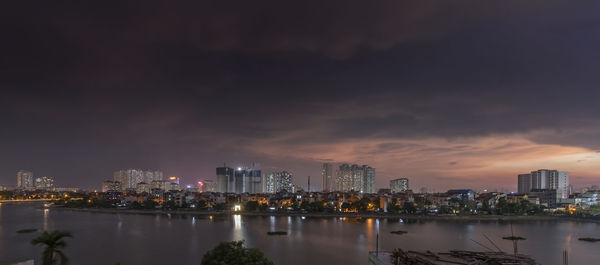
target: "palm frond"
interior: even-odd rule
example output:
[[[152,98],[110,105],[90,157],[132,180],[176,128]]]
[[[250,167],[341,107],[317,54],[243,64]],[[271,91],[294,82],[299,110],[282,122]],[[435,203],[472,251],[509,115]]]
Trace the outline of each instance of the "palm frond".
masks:
[[[69,263],[69,259],[67,257],[62,251],[58,250],[55,252],[59,255],[61,262],[60,260],[60,265],[68,265]]]

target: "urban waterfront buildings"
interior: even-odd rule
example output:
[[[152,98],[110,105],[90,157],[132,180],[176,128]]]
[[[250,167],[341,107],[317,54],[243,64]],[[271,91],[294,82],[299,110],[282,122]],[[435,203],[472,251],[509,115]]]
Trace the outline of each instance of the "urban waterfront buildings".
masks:
[[[234,171],[235,181],[235,193],[239,194],[242,193],[262,193],[262,178],[261,169],[244,168],[240,167]]]
[[[269,174],[265,174],[263,178],[263,192],[266,193],[275,193],[276,191],[276,186],[275,173],[267,173]]]
[[[169,180],[155,180],[150,183],[150,189],[153,190],[157,189],[155,190],[171,191],[180,190],[180,188],[179,183]]]
[[[216,191],[223,193],[262,193],[264,189],[263,178],[264,178],[260,169],[256,169],[244,167],[239,167],[235,169],[225,166],[216,168],[217,178]]]
[[[39,190],[53,190],[54,188],[54,179],[50,177],[44,176],[45,177],[37,178],[35,180],[35,188]]]
[[[336,173],[336,186],[337,186],[336,190],[344,192],[353,191],[360,191],[362,184],[362,176],[363,172],[359,169],[358,165],[341,164],[339,168]]]
[[[329,163],[324,163],[322,166],[322,180],[323,182],[322,187],[322,191],[331,191],[333,183],[332,176],[333,169],[331,164]]]
[[[160,171],[146,171],[139,169],[129,169],[125,170],[121,170],[114,172],[113,180],[121,183],[121,190],[133,189],[137,189],[137,184],[143,182],[147,183],[151,183],[156,180],[163,180],[163,173]]]
[[[528,194],[533,196],[537,196],[539,199],[539,203],[545,205],[550,208],[555,208],[558,204],[561,198],[561,194],[555,189],[532,189]]]
[[[293,174],[287,171],[281,171],[279,172],[275,172],[273,173],[275,184],[275,192],[287,191],[290,192],[294,191],[293,178]]]
[[[293,174],[287,171],[281,171],[277,172],[272,172],[265,175],[264,179],[265,183],[263,193],[275,193],[279,192],[284,191],[292,192],[295,188],[293,184]]]
[[[215,192],[217,183],[214,182],[216,181],[210,180],[205,180],[200,182],[199,183],[199,190],[202,192]]]
[[[405,191],[409,190],[409,182],[407,178],[399,178],[390,181],[390,189],[392,193],[394,193],[405,192]]]
[[[235,181],[234,176],[234,172],[233,168],[232,168],[224,166],[222,167],[217,167],[216,169],[217,181],[217,192],[226,193],[231,193],[235,191],[234,183]]]
[[[569,194],[569,176],[568,172],[553,170],[544,169],[540,169],[527,174],[518,174],[518,192],[522,194],[530,193],[534,189],[538,190],[549,189],[557,190],[558,197],[562,199],[568,198]]]
[[[336,190],[344,192],[355,191],[363,193],[375,193],[375,169],[367,165],[360,166],[356,165],[342,164],[339,168],[336,173]]]
[[[25,189],[26,188],[30,188],[34,187],[33,174],[33,172],[25,170],[20,170],[17,172],[16,179],[17,177],[16,183],[16,187],[19,188]]]
[[[109,192],[120,191],[122,190],[121,185],[122,184],[118,181],[106,180],[108,181],[103,181],[102,186],[102,192]]]
[[[530,192],[532,188],[531,178],[531,174],[519,174],[518,177],[518,188],[517,190],[519,194],[526,194]]]
[[[139,193],[149,193],[150,191],[150,184],[145,182],[141,182],[136,184],[136,192]]]

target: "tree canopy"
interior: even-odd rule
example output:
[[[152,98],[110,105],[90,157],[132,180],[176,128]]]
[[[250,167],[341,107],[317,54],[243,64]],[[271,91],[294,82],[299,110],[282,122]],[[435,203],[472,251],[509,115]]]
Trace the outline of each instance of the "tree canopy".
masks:
[[[234,241],[230,242],[222,242],[216,247],[205,254],[202,259],[201,265],[236,265],[240,264],[251,265],[273,265],[273,263],[266,258],[260,250],[253,248],[244,248],[244,241]]]
[[[72,237],[71,233],[62,231],[57,231],[49,232],[45,231],[38,237],[32,240],[31,243],[34,245],[41,245],[45,246],[42,256],[43,265],[53,265],[58,264],[58,258],[60,258],[60,265],[69,265],[69,260],[64,253],[63,250],[67,245],[63,239],[67,237]]]

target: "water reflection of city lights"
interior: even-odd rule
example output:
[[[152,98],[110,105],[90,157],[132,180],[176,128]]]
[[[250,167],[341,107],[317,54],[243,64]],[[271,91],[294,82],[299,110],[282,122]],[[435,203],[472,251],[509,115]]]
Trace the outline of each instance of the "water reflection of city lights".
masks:
[[[238,214],[233,216],[234,218],[234,228],[233,239],[237,241],[238,240],[243,240],[242,230],[241,221],[241,215]]]
[[[43,227],[44,231],[48,231],[48,225],[49,217],[48,219],[49,213],[49,209],[44,209],[43,214]]]

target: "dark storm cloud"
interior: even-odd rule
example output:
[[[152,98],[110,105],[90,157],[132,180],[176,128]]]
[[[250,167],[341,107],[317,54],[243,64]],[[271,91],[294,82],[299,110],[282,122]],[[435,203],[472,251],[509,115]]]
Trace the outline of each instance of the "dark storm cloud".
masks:
[[[366,139],[394,138],[413,139],[440,137],[448,139],[522,133],[535,142],[599,148],[598,74],[600,23],[595,12],[599,6],[597,2],[527,1],[505,1],[494,3],[475,1],[384,1],[375,3],[339,1],[290,3],[278,1],[261,3],[244,1],[211,3],[199,2],[186,3],[110,1],[96,3],[80,2],[65,4],[42,2],[34,4],[18,1],[0,11],[1,50],[0,69],[2,136],[0,156],[7,163],[0,171],[5,176],[22,167],[52,168],[48,174],[66,175],[73,181],[88,177],[61,171],[65,164],[75,164],[74,169],[90,171],[95,181],[119,167],[162,167],[180,174],[198,174],[212,176],[212,166],[223,161],[274,160],[261,154],[261,150],[248,151],[243,148],[249,142],[265,139],[284,145],[305,145]],[[378,146],[377,152],[397,152],[414,147],[391,143]],[[280,164],[294,164],[293,159],[277,158]]]

